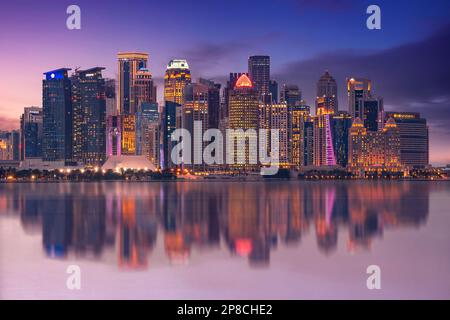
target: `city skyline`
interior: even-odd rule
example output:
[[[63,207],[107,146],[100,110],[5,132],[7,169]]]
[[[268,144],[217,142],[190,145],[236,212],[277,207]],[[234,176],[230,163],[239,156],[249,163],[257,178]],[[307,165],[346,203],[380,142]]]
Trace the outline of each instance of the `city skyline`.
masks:
[[[383,29],[376,32],[365,28],[365,2],[340,1],[334,6],[328,1],[266,1],[273,16],[303,17],[311,24],[307,32],[299,27],[303,24],[292,19],[293,27],[285,32],[286,22],[277,19],[278,24],[262,25],[260,20],[269,13],[259,8],[255,16],[240,20],[251,3],[246,4],[227,2],[226,12],[234,5],[238,10],[233,10],[237,23],[225,25],[222,2],[211,4],[213,10],[204,23],[216,18],[218,28],[215,35],[211,30],[199,30],[201,24],[193,22],[182,32],[176,33],[171,26],[161,30],[158,35],[150,28],[152,24],[158,25],[161,12],[169,12],[167,5],[154,3],[151,9],[144,3],[135,1],[145,13],[149,8],[156,19],[139,33],[126,40],[102,38],[107,34],[124,34],[118,15],[121,7],[118,3],[92,4],[80,1],[83,25],[81,30],[66,30],[65,25],[67,3],[61,3],[49,9],[45,3],[40,10],[31,10],[29,3],[8,4],[1,16],[4,27],[0,32],[5,41],[1,44],[4,57],[0,65],[8,76],[0,79],[0,129],[19,129],[19,119],[24,107],[41,106],[41,73],[61,67],[86,69],[95,66],[105,67],[104,77],[117,79],[117,52],[133,50],[149,52],[149,68],[158,87],[158,101],[162,102],[163,74],[168,61],[174,58],[187,59],[194,80],[203,77],[224,84],[229,72],[246,72],[249,55],[267,55],[271,57],[271,78],[277,81],[280,87],[285,83],[298,85],[308,105],[313,106],[316,82],[327,69],[337,81],[340,110],[347,110],[345,78],[353,76],[372,79],[375,94],[384,98],[386,111],[420,112],[428,121],[430,128],[430,160],[433,165],[450,163],[450,152],[445,138],[448,133],[448,106],[447,62],[444,58],[448,52],[449,25],[445,25],[449,4],[442,1],[428,7],[423,3],[408,4],[402,0],[395,4],[383,2],[379,3],[383,13]],[[327,35],[324,31],[336,25],[313,20],[321,14],[325,17],[334,16],[343,24]],[[44,44],[29,36],[33,35],[52,36],[53,41]],[[11,29],[19,12],[24,16],[24,23]],[[240,27],[251,24],[252,20],[258,20],[243,33]],[[421,61],[423,67],[411,69],[417,61]],[[15,42],[12,37],[22,37],[23,41]],[[134,19],[136,27],[143,23],[138,19]],[[392,70],[393,62],[403,60]],[[177,6],[182,11],[184,4],[180,2]],[[79,47],[83,42],[91,46]],[[276,5],[285,2],[285,8]],[[94,23],[94,13],[99,16]],[[23,86],[29,89],[23,94]],[[178,17],[179,12],[170,12]],[[294,34],[298,42],[291,39]],[[64,48],[56,44],[65,43]],[[303,44],[302,50],[296,49]],[[402,15],[396,20],[396,14]],[[354,40],[348,40],[350,34]]]

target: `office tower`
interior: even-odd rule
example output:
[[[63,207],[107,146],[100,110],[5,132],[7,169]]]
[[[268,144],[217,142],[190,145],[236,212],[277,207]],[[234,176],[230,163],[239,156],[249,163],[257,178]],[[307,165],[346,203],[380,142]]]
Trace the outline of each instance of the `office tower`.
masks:
[[[72,86],[73,122],[73,160],[81,162],[87,165],[102,165],[106,160],[106,107],[105,80],[102,76],[103,67],[97,67],[85,70],[76,70],[71,78]]]
[[[172,145],[171,136],[173,132],[177,128],[176,125],[177,109],[179,108],[179,104],[175,102],[169,101],[165,101],[165,105],[163,109],[162,120],[162,141],[163,147],[161,160],[161,167],[164,169],[170,169],[173,165],[171,158]]]
[[[289,138],[290,142],[289,146],[290,154],[290,162],[293,167],[297,169],[304,166],[305,160],[305,124],[310,117],[310,110],[309,106],[303,105],[301,106],[294,106],[290,107],[290,118],[289,123],[290,129]]]
[[[337,84],[335,80],[330,74],[327,70],[320,78],[317,84],[316,112],[317,115],[317,109],[321,108],[325,109],[327,113],[338,113]]]
[[[208,128],[208,86],[200,83],[193,83],[187,85],[184,89],[184,93],[182,111],[182,127],[191,133],[191,141],[189,142],[191,146],[191,159],[187,159],[184,161],[190,163],[189,167],[196,171],[206,170],[203,159],[203,150],[208,144],[208,142],[203,142],[203,134]],[[201,124],[201,131],[197,132],[194,131],[194,123]],[[202,162],[200,163],[194,163],[196,162]]]
[[[367,130],[364,126],[363,122],[360,118],[356,118],[353,122],[352,126],[350,130],[349,141],[349,152],[348,163],[350,167],[363,167],[367,165],[367,137]]]
[[[336,158],[336,164],[337,164],[345,168],[348,163],[348,150],[349,132],[352,125],[352,117],[346,112],[342,111],[332,116],[332,129],[333,145],[334,151]]]
[[[21,117],[20,121],[21,139],[20,158],[22,161],[26,159],[35,158],[42,158],[42,149],[43,127],[43,113],[42,108],[38,107],[25,107],[24,112]]]
[[[270,91],[269,92],[270,70],[270,56],[254,55],[256,56],[250,56],[248,60],[248,70],[249,76],[254,85],[258,95],[259,101],[266,101],[264,96],[269,95]]]
[[[121,120],[121,127],[122,131],[121,132],[122,142],[121,151],[122,155],[136,155],[136,115],[125,114],[120,116]]]
[[[304,165],[307,166],[312,166],[314,163],[314,122],[312,118],[307,118],[309,119],[305,120],[304,127]]]
[[[279,87],[278,82],[274,80],[270,80],[269,83],[269,92],[271,96],[273,104],[274,103],[279,103]]]
[[[153,122],[149,124],[148,129],[148,159],[154,164],[156,168],[161,166],[160,165],[160,125],[161,124]]]
[[[279,155],[278,153],[279,160],[277,166],[287,168],[290,164],[290,120],[289,107],[286,103],[274,104],[268,103],[270,104],[260,104],[260,114],[259,127],[262,129],[275,129],[279,130]],[[273,152],[271,142],[271,135],[269,130],[266,137],[267,147],[267,157]]]
[[[223,96],[224,103],[220,117],[222,121],[222,122],[226,122],[226,126],[228,126],[229,110],[229,94],[234,88],[237,80],[244,74],[248,77],[248,73],[230,73],[229,75],[229,79],[224,89]]]
[[[175,59],[170,61],[167,66],[164,78],[164,101],[174,102],[180,105],[183,103],[183,90],[186,85],[191,83],[191,76],[188,64],[186,60]]]
[[[136,78],[134,86],[136,103],[136,111],[140,111],[143,103],[157,103],[156,88],[153,81],[152,76],[149,70],[145,68],[142,68],[136,72]]]
[[[149,135],[149,126],[154,123],[159,124],[159,117],[158,104],[154,102],[145,102],[140,105],[140,109],[136,114],[136,155],[142,155],[149,156],[149,143],[148,139]]]
[[[377,131],[382,129],[382,125],[384,120],[383,117],[384,107],[382,98],[375,99],[373,98],[369,98],[363,102],[363,118],[364,126],[370,131]]]
[[[107,157],[116,156],[121,156],[122,152],[122,147],[121,142],[122,144],[121,116],[117,115],[111,115],[107,117],[107,138],[106,143]]]
[[[221,103],[220,94],[221,84],[212,82],[214,81],[203,79],[199,79],[199,83],[203,84],[208,86],[208,127],[210,128],[219,129]]]
[[[148,60],[148,53],[132,52],[125,52],[123,53],[118,53],[118,98],[119,114],[134,114],[137,109],[136,91],[135,87],[138,70],[147,68]]]
[[[336,165],[336,159],[334,151],[334,146],[332,132],[332,114],[323,113],[325,114],[320,114],[314,117],[314,149],[313,153],[315,166],[332,166]]]
[[[426,167],[429,163],[429,133],[426,119],[420,117],[420,113],[406,112],[385,112],[385,119],[393,118],[398,126],[400,137],[400,157],[402,165],[409,167]]]
[[[351,78],[347,80],[347,86],[348,98],[349,112],[351,116],[355,119],[356,118],[364,119],[364,101],[371,99],[371,81],[367,79],[359,79]]]
[[[105,78],[105,89],[106,111],[106,117],[112,116],[118,114],[117,106],[116,93],[116,83],[115,79]]]
[[[63,161],[72,159],[72,107],[71,82],[68,76],[68,67],[55,70],[44,73],[45,78],[43,82],[43,160],[48,161]]]
[[[296,106],[300,105],[302,99],[302,95],[300,90],[298,86],[294,85],[285,84],[282,86],[281,97],[281,102],[285,102],[290,106]]]
[[[257,160],[258,148],[256,139],[247,139],[247,135],[242,132],[251,129],[255,130],[255,134],[257,134],[259,118],[259,109],[258,94],[252,82],[247,75],[243,74],[238,79],[235,84],[234,89],[229,92],[229,129],[240,130],[231,135],[232,145],[226,147],[233,151],[235,165],[232,166],[233,168],[246,171],[256,169],[256,164],[250,164],[250,157]],[[245,141],[244,149],[238,148],[237,145],[236,140]],[[238,159],[245,159],[245,164],[236,164]]]
[[[20,133],[17,129],[12,131],[4,132],[0,132],[0,160],[7,160],[20,161]]]

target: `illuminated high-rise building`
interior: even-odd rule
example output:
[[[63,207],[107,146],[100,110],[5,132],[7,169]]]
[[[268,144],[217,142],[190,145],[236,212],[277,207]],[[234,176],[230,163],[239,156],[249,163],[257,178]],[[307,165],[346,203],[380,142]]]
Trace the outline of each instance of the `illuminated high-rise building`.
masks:
[[[14,131],[0,132],[0,160],[20,161],[20,130],[12,130]]]
[[[325,109],[327,113],[338,113],[337,84],[335,80],[330,74],[327,70],[321,77],[318,82],[317,85],[316,111],[316,115],[318,109],[321,108]]]
[[[364,101],[371,99],[371,81],[367,79],[357,78],[358,79],[352,78],[348,78],[347,81],[348,103],[349,112],[351,116],[355,119],[356,118],[360,118],[363,122],[364,118]]]
[[[124,155],[136,155],[136,116],[134,115],[125,114],[120,116],[121,118],[121,139],[122,137],[121,154]]]
[[[188,64],[186,60],[175,59],[170,61],[167,66],[164,78],[164,101],[173,102],[182,105],[183,101],[183,91],[185,86],[191,83],[191,75]]]
[[[280,102],[285,102],[290,106],[298,106],[301,104],[302,98],[302,94],[298,86],[296,85],[284,84],[282,87],[281,93]]]
[[[256,169],[256,163],[249,163],[259,158],[257,156],[258,152],[257,131],[259,127],[259,105],[258,94],[252,82],[247,75],[243,74],[238,79],[235,84],[234,89],[229,92],[229,128],[235,130],[235,133],[230,137],[233,142],[231,146],[226,147],[233,151],[235,165],[232,166],[233,168],[246,171]],[[245,142],[244,148],[238,148],[237,140]],[[243,164],[237,164],[239,158],[245,161]]]
[[[314,118],[314,165],[319,166],[333,166],[337,164],[335,155],[334,151],[334,147],[332,129],[332,121],[334,112],[334,108],[330,108],[326,103],[321,103],[320,101],[325,98],[319,96],[316,101],[316,115]]]
[[[332,131],[332,114],[328,114],[320,114],[314,117],[314,150],[313,154],[315,166],[333,166],[337,164],[335,155],[334,151],[334,147]]]
[[[136,112],[141,111],[143,103],[157,103],[156,88],[153,81],[152,76],[149,70],[145,68],[142,68],[136,72],[136,78],[134,84],[135,95],[136,103]]]
[[[26,107],[21,117],[20,122],[21,139],[20,158],[22,161],[26,159],[35,158],[42,158],[42,147],[43,125],[43,113],[42,108],[38,107]]]
[[[408,112],[385,112],[385,119],[389,120],[390,118],[394,119],[398,127],[400,136],[400,156],[402,165],[409,167],[424,167],[429,165],[429,133],[426,119],[420,117],[420,113]]]
[[[309,106],[304,105],[302,106],[296,106],[290,107],[290,119],[289,123],[290,127],[290,134],[289,132],[290,140],[289,148],[290,152],[290,162],[293,167],[297,169],[304,166],[305,160],[305,124],[310,117],[310,110]]]
[[[161,128],[159,123],[158,123],[153,122],[148,125],[148,158],[157,168],[160,167],[160,153],[161,155],[160,146],[160,130]]]
[[[189,167],[197,171],[205,169],[205,163],[203,160],[203,150],[208,143],[203,141],[203,135],[208,128],[208,86],[200,83],[190,83],[184,89],[184,102],[182,108],[182,127],[191,133],[191,139],[190,143],[191,147],[191,159],[186,159],[185,162],[190,163]],[[201,130],[196,133],[194,126],[195,125],[201,125]]]
[[[254,56],[250,56],[248,60],[248,70],[249,76],[254,85],[256,90],[258,94],[258,98],[262,101],[272,102],[266,100],[264,96],[269,95],[270,91],[269,92],[270,72],[270,57],[263,55],[256,55]]]
[[[73,122],[73,139],[72,143],[73,151],[73,159],[82,163],[89,165],[102,165],[106,160],[106,110],[105,87],[105,80],[102,76],[102,71],[105,68],[96,67],[85,70],[76,70],[71,78],[72,86]]]
[[[120,114],[134,114],[137,109],[136,89],[135,88],[138,71],[147,68],[149,54],[145,53],[137,52],[124,52],[122,53],[118,53],[118,105]]]
[[[73,118],[72,109],[72,105],[71,82],[68,76],[68,67],[55,70],[44,73],[43,88],[43,143],[42,150],[44,161],[57,161],[72,160],[72,122]]]
[[[384,152],[385,158],[384,165],[391,168],[393,167],[397,167],[401,165],[401,139],[399,127],[393,118],[389,118],[386,122],[383,127],[383,131],[385,138]]]

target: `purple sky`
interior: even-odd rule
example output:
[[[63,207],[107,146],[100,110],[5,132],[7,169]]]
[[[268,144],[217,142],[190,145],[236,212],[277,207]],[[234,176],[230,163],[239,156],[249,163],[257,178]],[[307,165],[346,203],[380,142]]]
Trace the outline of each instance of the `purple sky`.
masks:
[[[286,82],[299,84],[308,103],[313,105],[315,83],[326,68],[338,80],[340,109],[346,109],[345,80],[347,76],[372,78],[375,94],[385,97],[386,110],[419,111],[429,120],[431,136],[431,161],[437,164],[450,163],[450,145],[447,138],[450,132],[450,2],[445,0],[426,1],[308,0],[241,0],[151,1],[19,1],[4,3],[0,12],[0,129],[18,128],[18,119],[24,106],[41,105],[41,81],[43,72],[60,67],[106,67],[104,76],[115,77],[117,72],[116,54],[120,51],[140,50],[150,53],[150,68],[161,90],[161,81],[167,62],[172,58],[187,58],[194,78],[202,76],[223,82],[229,72],[246,71],[248,56],[254,54],[269,54],[272,60],[272,77],[282,83]],[[371,31],[366,28],[366,7],[371,4],[379,4],[382,12],[382,30]],[[66,29],[66,7],[75,3],[81,7],[82,30],[71,30]]]

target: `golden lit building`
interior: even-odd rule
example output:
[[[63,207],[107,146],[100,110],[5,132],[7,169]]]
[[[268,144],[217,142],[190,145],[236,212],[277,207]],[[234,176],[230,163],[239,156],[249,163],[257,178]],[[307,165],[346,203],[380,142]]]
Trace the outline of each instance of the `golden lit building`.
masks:
[[[135,115],[121,115],[122,125],[122,155],[136,155],[136,119]]]
[[[258,142],[257,137],[259,126],[259,103],[257,91],[255,89],[252,82],[246,74],[242,74],[237,80],[233,90],[229,90],[229,129],[233,130],[229,137],[232,142],[232,146],[227,146],[227,152],[233,152],[233,163],[232,167],[239,170],[255,170],[257,167]],[[243,147],[239,147],[237,141],[244,141]],[[239,159],[243,159],[244,163],[237,164]]]
[[[309,107],[305,106],[295,106],[291,108],[290,113],[291,120],[290,121],[290,162],[293,168],[298,169],[304,165],[305,149],[305,123],[310,116],[310,111]]]
[[[336,158],[334,152],[333,143],[333,139],[331,125],[332,117],[334,113],[334,109],[328,107],[325,102],[323,97],[318,97],[316,101],[317,110],[317,114],[314,118],[314,150],[313,154],[314,158],[314,166],[332,166],[336,165]]]
[[[185,86],[191,83],[191,76],[188,64],[186,60],[182,60],[174,59],[176,60],[171,60],[167,66],[164,78],[164,100],[167,101],[174,102],[180,105],[183,103],[183,94]]]
[[[389,119],[386,123],[383,130],[374,132],[367,130],[360,118],[356,118],[354,121],[350,130],[349,141],[349,166],[353,169],[362,169],[368,171],[379,169],[385,169],[391,171],[398,171],[401,169],[399,152],[400,148],[400,138],[399,131],[395,122],[393,119]]]

